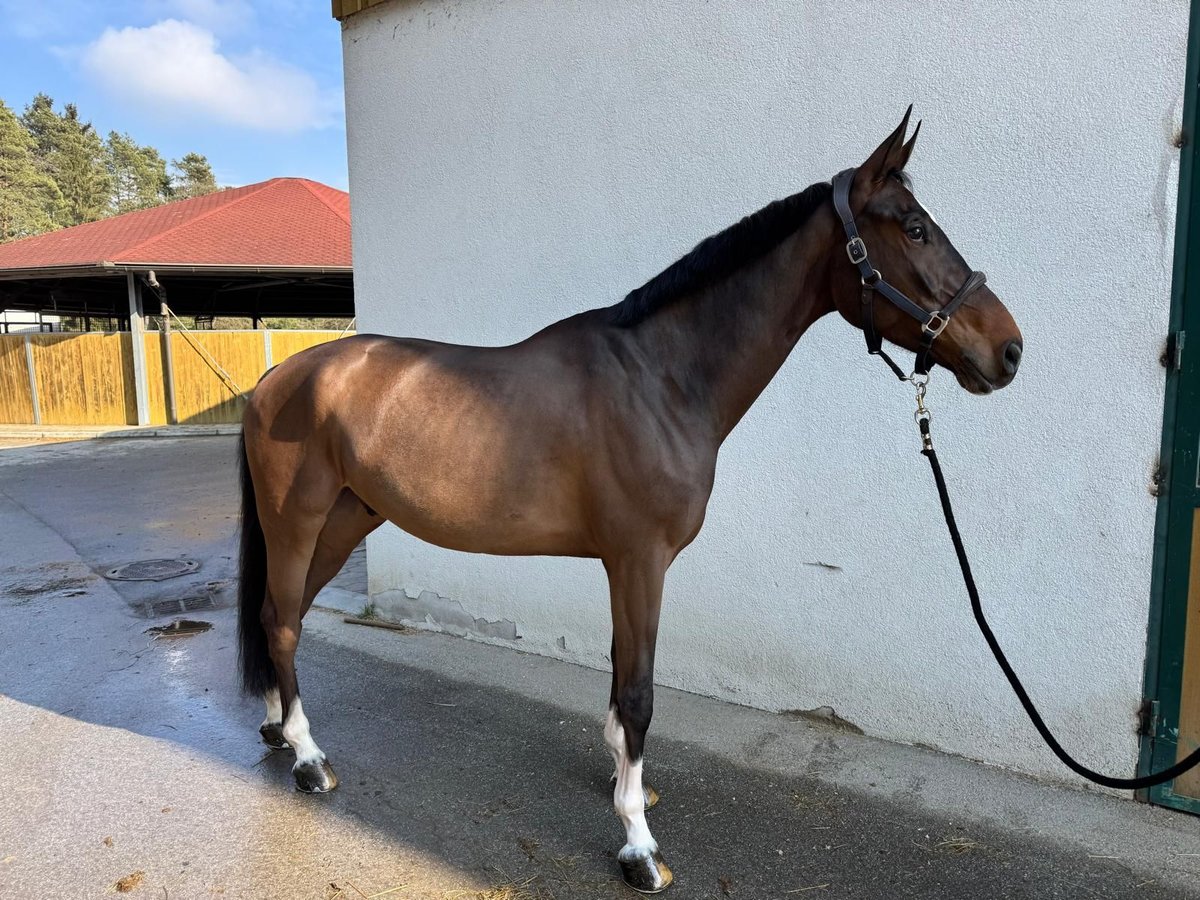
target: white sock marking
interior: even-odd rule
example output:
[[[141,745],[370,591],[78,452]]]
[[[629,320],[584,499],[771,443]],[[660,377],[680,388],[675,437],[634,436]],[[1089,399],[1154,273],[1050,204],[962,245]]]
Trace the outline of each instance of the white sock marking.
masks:
[[[281,698],[277,687],[268,690],[265,695],[266,711],[266,716],[261,726],[281,724],[283,715]]]
[[[628,860],[644,858],[657,850],[657,845],[649,830],[645,815],[645,795],[642,778],[643,762],[640,758],[635,762],[629,761],[623,726],[617,717],[615,708],[609,708],[604,727],[604,739],[616,766],[616,785],[614,791],[614,806],[626,830],[626,843],[619,854],[619,858]]]
[[[631,763],[626,752],[621,759],[614,796],[614,804],[626,830],[626,843],[617,856],[622,860],[642,859],[657,850],[657,845],[649,830],[644,811],[644,794],[642,780],[642,759]]]
[[[297,765],[319,762],[325,759],[325,755],[314,741],[310,733],[309,722],[303,711],[301,699],[297,697],[289,710],[287,719],[283,726],[284,737],[295,751]]]

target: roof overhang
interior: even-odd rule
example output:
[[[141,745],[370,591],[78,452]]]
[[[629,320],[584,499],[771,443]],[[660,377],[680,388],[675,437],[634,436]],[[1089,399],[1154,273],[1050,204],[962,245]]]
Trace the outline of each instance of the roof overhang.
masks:
[[[327,275],[352,275],[353,269],[348,266],[283,266],[218,264],[204,265],[143,262],[127,262],[117,263],[104,261],[99,263],[63,266],[11,268],[0,269],[0,280],[26,280],[48,278],[92,277],[147,272],[218,276],[231,275],[273,275],[299,277],[308,276],[317,277]]]
[[[343,20],[355,14],[363,11],[369,8],[389,1],[387,0],[332,0],[332,14],[335,19]]]
[[[354,275],[350,266],[185,265],[144,262],[105,262],[82,265],[66,265],[0,269],[0,308],[70,315],[122,317],[128,314],[129,296],[126,281],[132,275],[140,284],[154,283],[157,297],[148,294],[145,302],[153,304],[168,294],[173,309],[180,315],[198,315],[262,317],[350,317],[354,315]]]

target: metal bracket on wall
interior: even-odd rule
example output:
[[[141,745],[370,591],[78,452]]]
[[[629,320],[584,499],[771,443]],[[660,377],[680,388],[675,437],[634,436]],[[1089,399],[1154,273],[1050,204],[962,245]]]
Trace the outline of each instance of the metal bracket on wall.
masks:
[[[1168,335],[1163,357],[1163,364],[1169,372],[1179,372],[1182,368],[1182,356],[1185,344],[1186,332],[1181,330]]]
[[[1137,733],[1142,736],[1155,738],[1159,720],[1159,700],[1145,699],[1139,708]]]

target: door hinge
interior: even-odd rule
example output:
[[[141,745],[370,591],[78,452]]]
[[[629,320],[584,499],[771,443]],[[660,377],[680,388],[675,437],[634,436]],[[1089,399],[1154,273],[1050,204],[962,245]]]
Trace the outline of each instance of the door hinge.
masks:
[[[1139,713],[1138,735],[1152,737],[1156,735],[1159,719],[1159,701],[1147,699],[1142,702]]]
[[[1182,368],[1182,355],[1184,350],[1186,333],[1183,329],[1168,335],[1162,359],[1162,363],[1169,372],[1179,372]]]

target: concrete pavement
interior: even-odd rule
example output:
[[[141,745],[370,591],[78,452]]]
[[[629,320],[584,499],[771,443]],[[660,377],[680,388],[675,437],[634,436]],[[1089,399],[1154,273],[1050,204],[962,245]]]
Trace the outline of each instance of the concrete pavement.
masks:
[[[607,674],[428,632],[407,634],[344,624],[340,614],[317,610],[306,620],[299,675],[314,733],[342,778],[338,792],[318,798],[294,793],[288,754],[268,752],[258,741],[259,703],[238,696],[234,682],[234,615],[229,607],[236,517],[234,439],[197,438],[63,443],[0,449],[0,898],[129,897],[426,898],[440,900],[633,897],[616,879],[615,853],[623,838],[610,804],[609,761],[598,728],[609,691]],[[1200,820],[1099,794],[1050,786],[961,760],[663,688],[648,746],[647,776],[664,798],[648,817],[677,878],[668,895],[678,898],[1047,898],[1200,897]],[[100,574],[123,561],[180,556],[201,562],[196,576],[150,583],[106,581]],[[171,596],[209,599],[187,615],[214,627],[194,637],[154,640],[144,630],[172,619],[147,615]],[[361,561],[344,574],[335,601],[350,608],[362,586]]]

